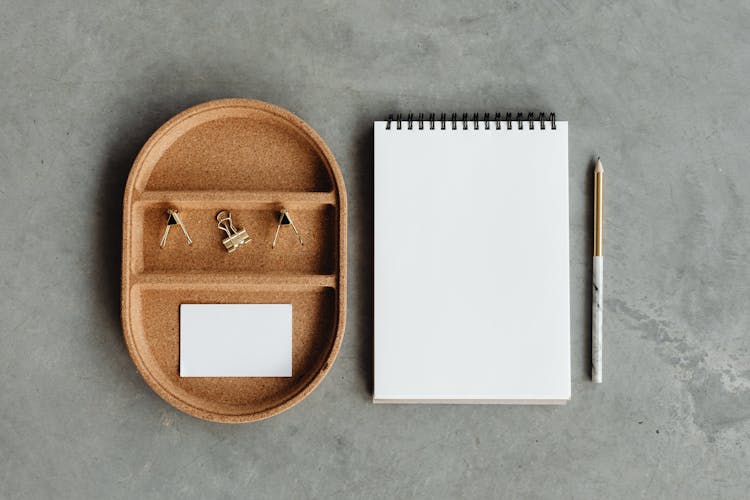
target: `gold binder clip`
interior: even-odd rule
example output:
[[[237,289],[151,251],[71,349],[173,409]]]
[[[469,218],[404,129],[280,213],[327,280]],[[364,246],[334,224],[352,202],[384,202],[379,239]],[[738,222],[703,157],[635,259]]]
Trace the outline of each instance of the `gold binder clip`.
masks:
[[[298,239],[300,244],[304,245],[303,241],[297,229],[289,215],[288,211],[285,209],[281,209],[280,215],[276,231],[272,245],[272,248],[275,248],[277,241],[278,236],[282,225],[290,225],[292,228]]]
[[[228,237],[221,241],[229,253],[233,252],[241,246],[249,242],[251,239],[245,229],[237,229],[232,222],[231,214],[229,211],[223,210],[218,213],[216,217],[218,224],[218,228],[226,233]]]
[[[168,209],[166,212],[168,217],[166,227],[160,242],[160,248],[164,248],[166,244],[167,238],[170,230],[173,225],[179,225],[181,228],[186,238],[189,245],[192,245],[192,241],[180,217],[178,212],[176,210]]]

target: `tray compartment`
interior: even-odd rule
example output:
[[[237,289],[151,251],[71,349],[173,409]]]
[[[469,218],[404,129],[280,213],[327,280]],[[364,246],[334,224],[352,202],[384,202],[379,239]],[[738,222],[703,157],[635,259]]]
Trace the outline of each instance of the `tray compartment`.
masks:
[[[332,184],[326,167],[315,144],[284,120],[270,114],[257,114],[250,118],[226,117],[211,119],[192,128],[174,141],[157,161],[144,190],[199,190],[204,189],[258,191],[271,190],[302,191],[328,191],[332,189]]]
[[[304,244],[300,245],[291,227],[282,225],[276,247],[271,248],[278,221],[281,204],[261,204],[251,208],[239,208],[204,202],[202,207],[181,208],[180,202],[170,203],[157,203],[142,207],[134,215],[134,226],[137,230],[133,240],[141,243],[141,248],[135,248],[135,254],[143,259],[133,258],[134,272],[208,272],[212,273],[241,272],[247,273],[328,274],[334,272],[333,266],[336,261],[337,221],[336,211],[332,205],[294,208],[288,208],[291,217],[300,232]],[[227,235],[217,228],[216,213],[225,208],[231,210],[235,226],[246,229],[252,240],[231,254],[227,252],[221,242]],[[170,207],[178,209],[193,242],[189,247],[181,230],[177,225],[171,228],[165,248],[160,248],[159,243],[165,228],[166,220],[165,210]]]
[[[211,406],[214,413],[229,416],[263,412],[286,401],[290,396],[303,390],[315,374],[325,367],[335,340],[335,309],[336,293],[333,288],[321,287],[300,291],[218,290],[208,287],[194,289],[174,288],[153,289],[146,285],[133,287],[131,298],[144,327],[134,336],[134,342],[152,377],[159,380],[163,390],[196,409]],[[179,305],[191,303],[291,303],[293,311],[293,360],[292,377],[211,377],[179,378]]]

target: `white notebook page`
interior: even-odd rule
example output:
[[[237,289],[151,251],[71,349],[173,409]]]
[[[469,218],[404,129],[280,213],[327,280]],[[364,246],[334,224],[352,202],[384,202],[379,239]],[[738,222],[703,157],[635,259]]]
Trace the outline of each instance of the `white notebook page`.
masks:
[[[500,402],[559,403],[570,399],[570,373],[568,207],[568,122],[557,122],[557,130],[541,130],[538,121],[532,131],[524,121],[524,129],[496,129],[493,121],[490,130],[463,127],[429,130],[429,125],[386,129],[386,122],[375,122],[374,224],[375,402]]]

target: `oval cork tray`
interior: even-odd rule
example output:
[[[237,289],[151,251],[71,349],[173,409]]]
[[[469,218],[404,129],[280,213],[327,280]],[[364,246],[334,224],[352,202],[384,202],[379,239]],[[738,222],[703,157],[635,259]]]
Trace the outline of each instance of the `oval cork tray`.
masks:
[[[292,113],[267,103],[242,99],[227,99],[204,103],[186,110],[165,123],[144,145],[132,167],[124,194],[121,310],[125,341],[133,362],[150,387],[171,405],[193,416],[218,422],[239,423],[269,418],[301,402],[322,380],[331,367],[341,345],[344,330],[346,290],[346,196],[342,174],[329,148],[312,128]],[[192,303],[276,303],[293,304],[292,377],[224,377],[180,378],[179,373],[179,306]],[[221,210],[230,210],[236,226],[246,229],[253,241],[230,254],[221,243],[225,235],[217,228],[216,215]],[[166,209],[177,209],[194,243],[189,247],[179,226],[173,226],[163,249],[159,244],[167,222]],[[302,246],[288,227],[282,229],[275,249],[271,245],[282,208],[287,209],[304,242]]]

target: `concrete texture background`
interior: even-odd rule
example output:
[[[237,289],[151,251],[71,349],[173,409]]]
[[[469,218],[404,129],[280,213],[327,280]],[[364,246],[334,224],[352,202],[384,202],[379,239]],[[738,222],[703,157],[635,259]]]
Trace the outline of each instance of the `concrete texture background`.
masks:
[[[172,2],[44,2],[3,0],[0,10],[0,284],[0,498],[489,498],[743,498],[750,488],[750,204],[750,145],[750,8],[747,2],[424,2]],[[161,123],[184,108],[209,99],[233,96],[257,98],[288,108],[308,121],[326,140],[344,168],[350,207],[349,313],[344,347],[328,378],[307,400],[284,414],[262,423],[232,426],[204,422],[179,413],[156,396],[138,376],[124,348],[119,321],[120,202],[128,169],[143,142]],[[570,123],[570,200],[573,401],[566,407],[432,406],[375,406],[370,403],[372,320],[372,121],[393,112],[406,111],[553,111]],[[591,158],[600,153],[607,168],[605,384],[597,387],[588,380],[591,219]]]

